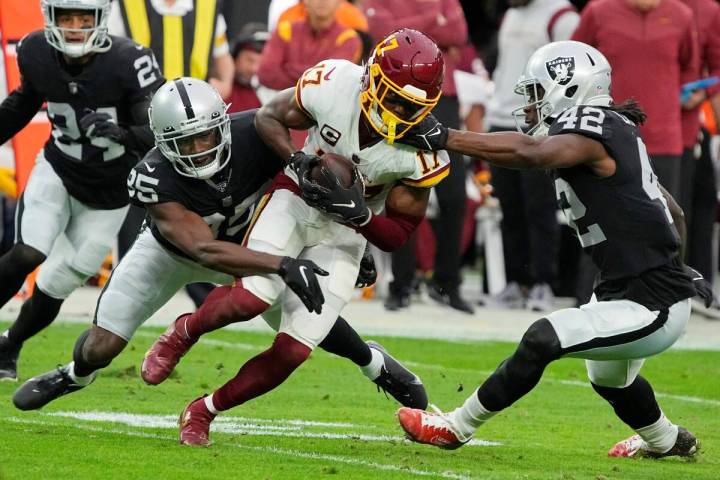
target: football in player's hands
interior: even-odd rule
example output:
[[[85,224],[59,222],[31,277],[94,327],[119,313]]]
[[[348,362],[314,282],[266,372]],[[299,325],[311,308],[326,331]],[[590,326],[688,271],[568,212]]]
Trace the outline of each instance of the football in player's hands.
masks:
[[[343,156],[335,153],[325,153],[320,158],[320,162],[311,169],[309,175],[312,180],[319,185],[326,188],[332,188],[336,177],[340,184],[344,188],[349,188],[353,183],[353,176],[354,166],[352,162]],[[327,172],[331,172],[333,176],[328,175]]]

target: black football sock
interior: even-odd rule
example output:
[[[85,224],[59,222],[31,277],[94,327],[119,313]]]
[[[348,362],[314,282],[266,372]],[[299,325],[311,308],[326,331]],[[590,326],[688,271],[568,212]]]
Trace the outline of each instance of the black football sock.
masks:
[[[371,362],[372,358],[371,350],[354,329],[342,317],[338,317],[332,328],[326,337],[318,346],[326,351],[350,360],[360,367],[366,366]]]
[[[539,381],[547,365],[561,356],[561,349],[560,342],[550,322],[546,319],[541,319],[530,326],[524,335],[517,349],[512,356],[503,361],[493,374],[486,380],[478,390],[477,395],[480,402],[488,411],[495,412],[505,409],[530,391]]]
[[[73,360],[74,364],[73,368],[73,372],[76,377],[87,377],[96,371],[108,366],[111,362],[110,360],[101,364],[93,364],[87,361],[82,353],[84,344],[90,334],[91,330],[87,330],[80,335],[76,341],[73,352]]]
[[[31,247],[23,245],[17,245],[0,258],[0,307],[4,306],[19,290],[22,286],[25,279],[34,269],[44,261],[45,257],[42,253]]]
[[[638,375],[631,385],[624,388],[617,388],[605,387],[593,384],[592,385],[595,391],[606,400],[610,403],[618,417],[625,423],[635,430],[655,423],[661,417],[661,410],[655,398],[651,385],[643,377]]]
[[[14,344],[19,345],[39,332],[51,324],[56,317],[64,300],[52,298],[46,294],[36,286],[31,297],[23,303],[20,313],[16,321],[8,330],[8,339]]]

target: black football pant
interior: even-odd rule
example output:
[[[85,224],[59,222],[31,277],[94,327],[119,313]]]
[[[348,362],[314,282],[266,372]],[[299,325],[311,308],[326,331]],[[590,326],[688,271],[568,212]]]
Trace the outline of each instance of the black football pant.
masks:
[[[697,149],[686,149],[683,153],[683,180],[679,202],[684,211],[687,230],[686,263],[696,269],[707,279],[713,280],[715,269],[713,263],[713,230],[717,212],[717,194],[715,178],[715,172],[710,152],[710,136],[704,129],[701,133],[701,140]]]
[[[465,211],[466,194],[465,187],[465,166],[463,156],[449,151],[450,159],[450,174],[435,187],[439,205],[439,216],[433,223],[437,241],[433,281],[446,290],[457,290],[461,282],[460,270],[461,266],[460,242]],[[392,254],[392,269],[394,278],[390,285],[390,292],[399,295],[406,295],[410,293],[415,272],[415,235],[409,241]],[[432,112],[442,124],[450,128],[458,129],[460,124],[459,115],[459,105],[456,97],[443,96]]]

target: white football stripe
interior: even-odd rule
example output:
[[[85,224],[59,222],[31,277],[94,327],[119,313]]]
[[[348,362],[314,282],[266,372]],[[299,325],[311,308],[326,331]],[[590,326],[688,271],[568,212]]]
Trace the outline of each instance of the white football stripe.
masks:
[[[465,480],[471,477],[449,471],[438,472],[411,468],[390,464],[383,464],[339,455],[325,454],[280,448],[244,445],[225,442],[214,442],[217,444],[242,449],[306,459],[328,461],[350,465],[356,465],[386,471],[395,471],[417,476],[441,477],[456,480]],[[79,424],[61,424],[50,422],[46,422],[15,417],[9,417],[5,419],[11,423],[50,426],[63,426],[88,431],[156,439],[167,441],[177,442],[177,437],[138,431],[130,431],[118,429],[110,429]]]
[[[388,442],[392,441],[403,442],[408,440],[401,436],[367,434],[355,432],[340,433],[311,431],[300,426],[282,427],[272,427],[245,422],[239,422],[232,417],[218,417],[218,421],[213,423],[212,431],[233,434],[260,436],[275,436],[299,438],[315,438],[339,440],[359,440],[371,442]],[[69,418],[92,422],[118,423],[134,427],[146,428],[177,429],[177,417],[166,415],[135,414],[122,412],[78,412],[66,411],[45,414],[51,416]],[[502,443],[477,439],[473,439],[467,444],[474,446],[498,446]]]

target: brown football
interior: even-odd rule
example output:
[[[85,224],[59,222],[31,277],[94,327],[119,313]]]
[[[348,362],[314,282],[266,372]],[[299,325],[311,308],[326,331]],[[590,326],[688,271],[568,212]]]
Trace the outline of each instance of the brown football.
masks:
[[[343,186],[346,188],[352,185],[352,180],[353,163],[348,159],[339,154],[331,153],[325,153],[320,157],[321,162],[312,169],[309,176],[317,183],[325,187],[329,187],[325,178],[321,173],[321,168],[324,167],[329,170],[337,176]]]

